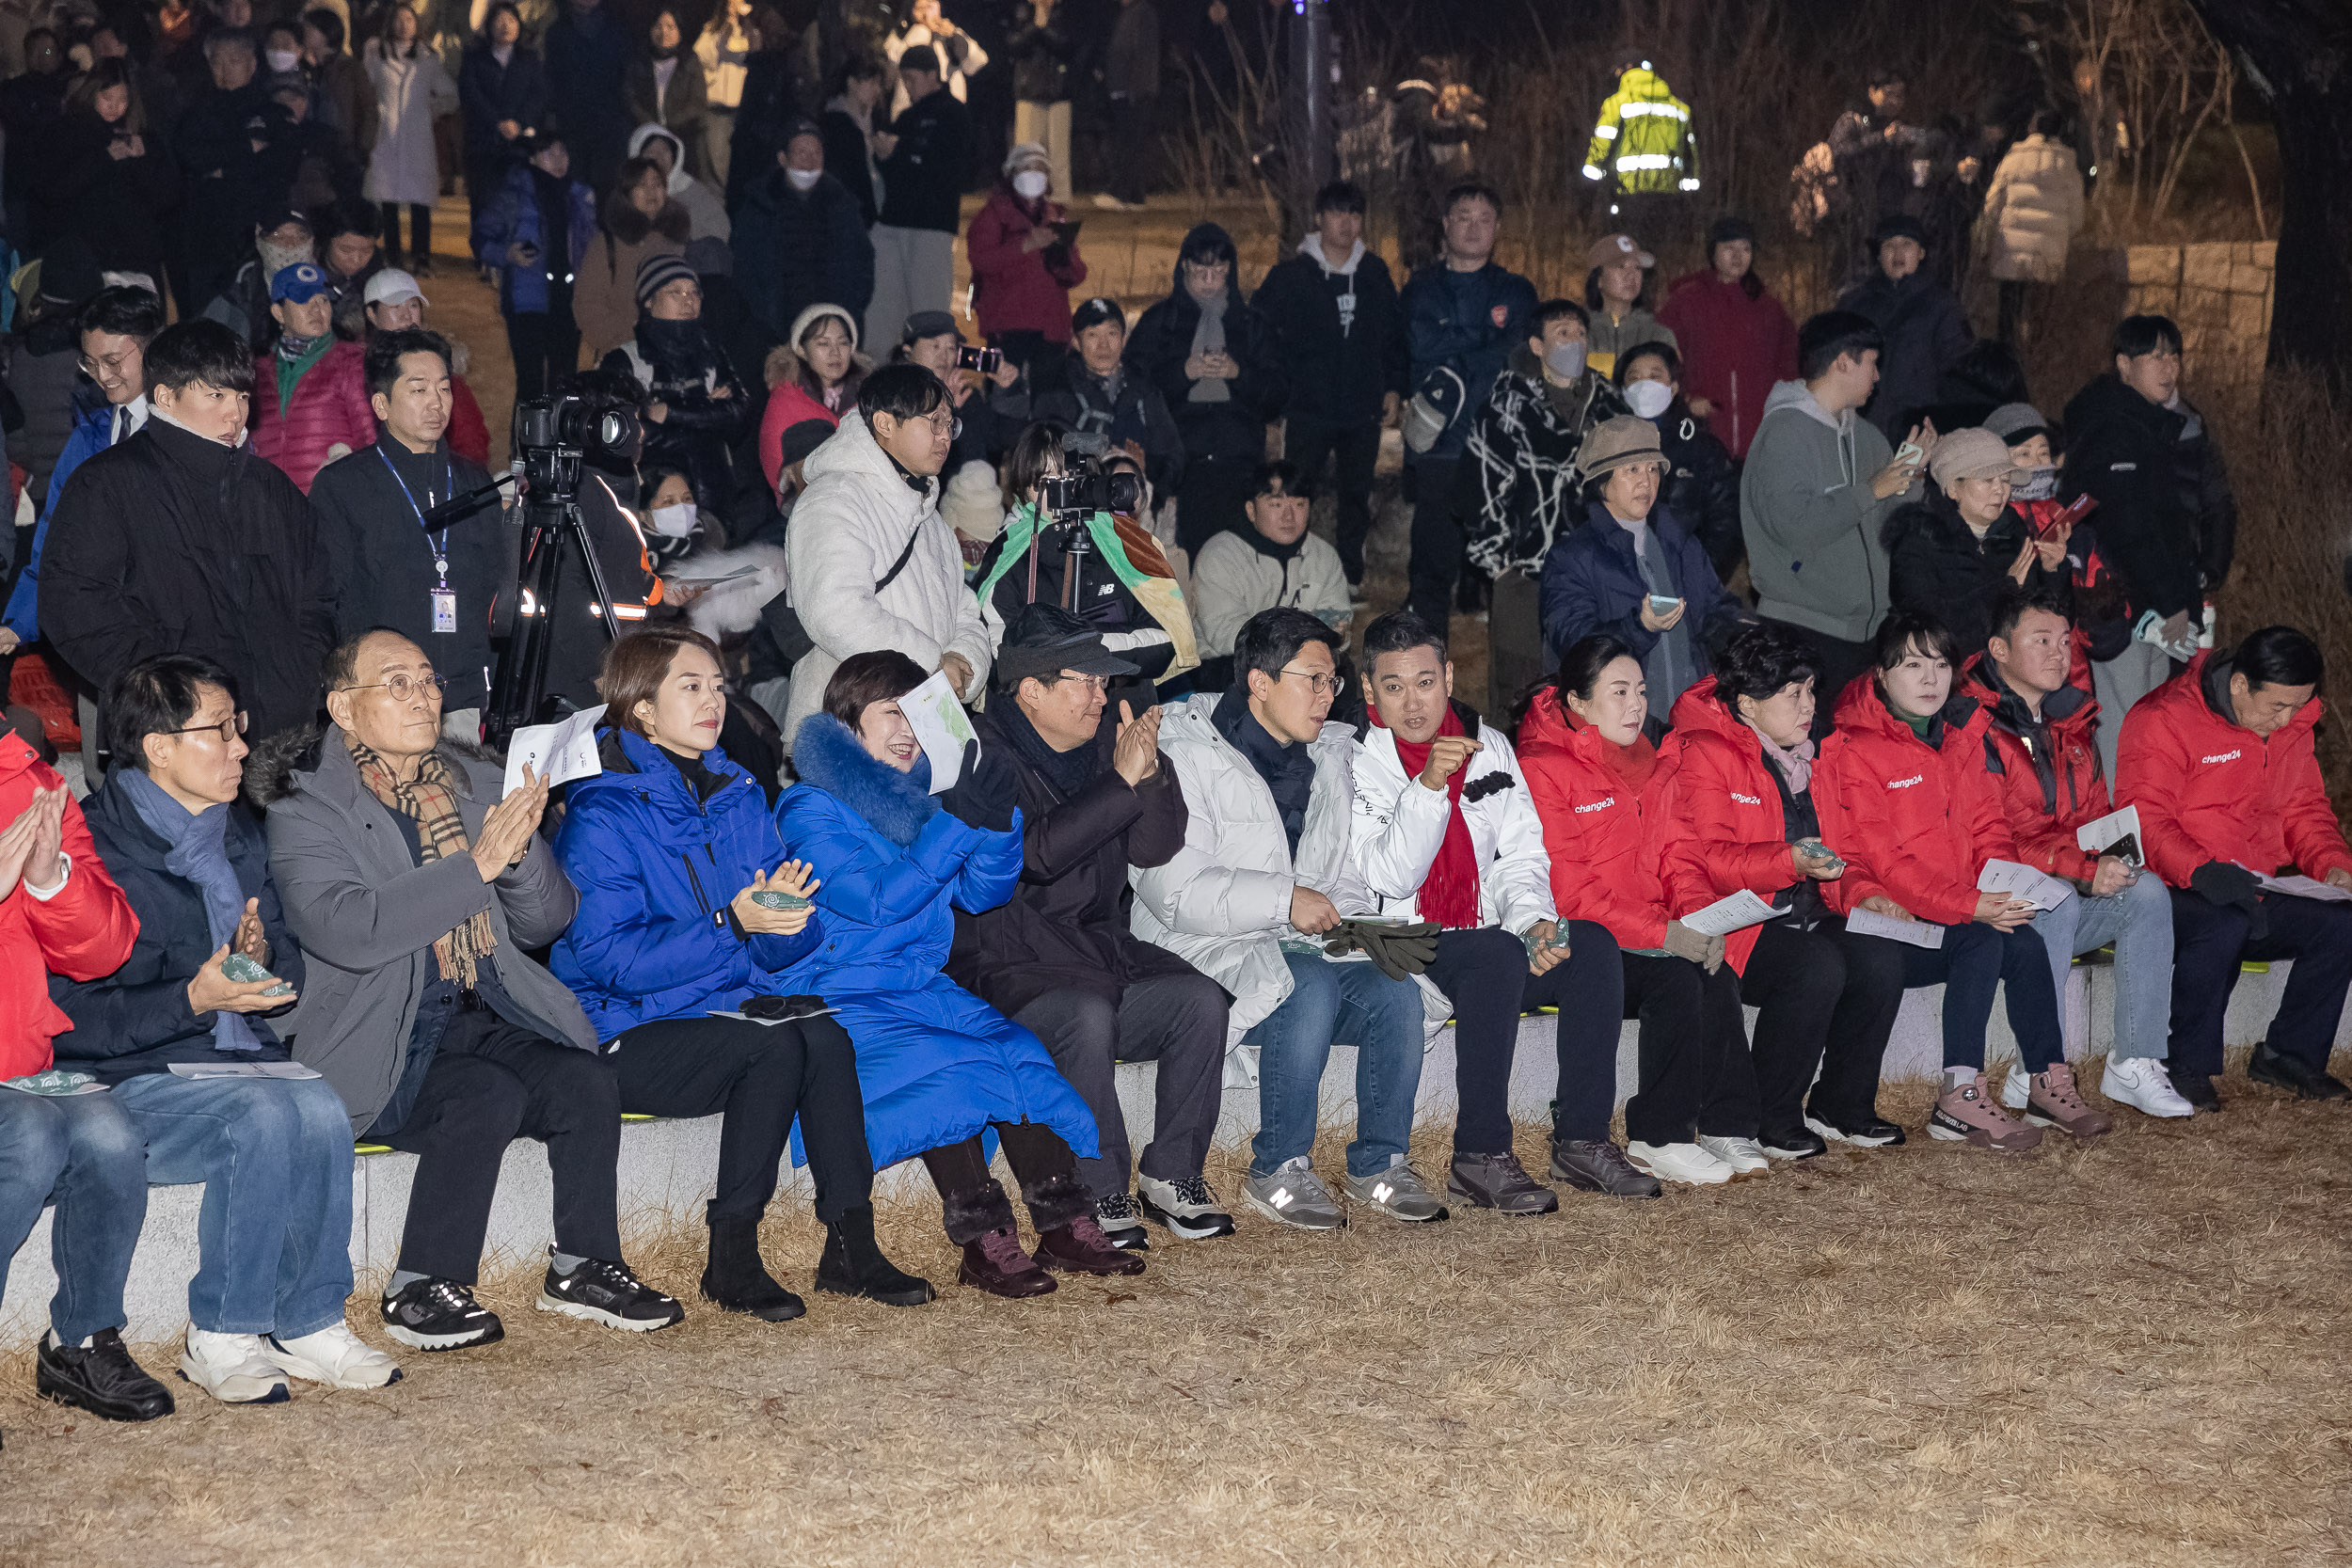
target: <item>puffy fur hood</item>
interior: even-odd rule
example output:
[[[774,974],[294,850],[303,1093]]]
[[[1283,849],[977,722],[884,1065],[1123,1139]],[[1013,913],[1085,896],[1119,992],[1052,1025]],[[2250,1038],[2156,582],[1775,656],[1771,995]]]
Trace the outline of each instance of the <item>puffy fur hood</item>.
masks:
[[[792,760],[802,782],[834,796],[889,841],[902,847],[912,845],[940,808],[937,799],[929,793],[930,771],[928,756],[918,754],[914,770],[904,773],[872,757],[850,729],[830,714],[816,712],[803,721],[796,734]]]
[[[293,792],[294,773],[314,771],[319,764],[324,740],[330,727],[316,722],[284,729],[254,743],[244,765],[243,796],[257,810],[262,812]],[[503,768],[504,755],[483,746],[443,738],[436,748],[441,753]],[[467,790],[462,769],[456,772],[460,792]]]
[[[656,231],[682,246],[691,235],[691,219],[685,207],[674,198],[666,202],[659,214],[649,220],[620,192],[608,193],[599,206],[598,220],[604,230],[625,245],[638,245]]]

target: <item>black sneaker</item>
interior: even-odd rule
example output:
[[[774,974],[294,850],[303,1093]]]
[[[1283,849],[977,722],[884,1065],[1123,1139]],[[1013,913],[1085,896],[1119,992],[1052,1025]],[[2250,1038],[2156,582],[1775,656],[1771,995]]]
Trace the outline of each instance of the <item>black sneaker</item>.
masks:
[[[550,1264],[535,1305],[542,1310],[556,1312],[623,1331],[648,1332],[671,1326],[685,1316],[678,1301],[642,1283],[623,1262],[589,1259],[566,1275]]]
[[[96,1333],[88,1348],[51,1343],[55,1335],[43,1335],[37,1349],[36,1384],[39,1395],[112,1421],[146,1421],[173,1414],[176,1404],[170,1392],[135,1362],[114,1328]]]
[[[495,1314],[476,1302],[469,1286],[445,1278],[429,1277],[414,1280],[381,1302],[381,1315],[388,1334],[397,1341],[427,1353],[492,1344],[503,1338],[502,1323]]]
[[[2222,1108],[2223,1102],[2211,1076],[2192,1069],[2173,1069],[2168,1075],[2176,1092],[2199,1113],[2218,1113]]]
[[[1906,1136],[1902,1128],[1877,1117],[1875,1112],[1857,1117],[1834,1121],[1817,1113],[1806,1115],[1804,1124],[1811,1132],[1828,1141],[1847,1144],[1862,1148],[1894,1147],[1905,1144]]]
[[[2248,1076],[2251,1081],[2292,1092],[2298,1101],[2341,1101],[2352,1096],[2352,1089],[2328,1073],[2323,1066],[2316,1066],[2277,1051],[2265,1042],[2256,1045],[2248,1067]]]
[[[1817,1157],[1826,1152],[1828,1144],[1814,1132],[1800,1122],[1792,1127],[1767,1131],[1759,1140],[1764,1152],[1772,1159],[1790,1162]]]

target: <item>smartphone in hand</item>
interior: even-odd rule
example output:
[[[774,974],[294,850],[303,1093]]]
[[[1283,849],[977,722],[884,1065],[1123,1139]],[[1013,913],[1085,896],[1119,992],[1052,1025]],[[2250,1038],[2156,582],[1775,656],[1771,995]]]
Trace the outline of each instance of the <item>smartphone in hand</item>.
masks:
[[[1648,595],[1647,602],[1653,613],[1661,616],[1670,613],[1684,602],[1678,597],[1653,594]]]

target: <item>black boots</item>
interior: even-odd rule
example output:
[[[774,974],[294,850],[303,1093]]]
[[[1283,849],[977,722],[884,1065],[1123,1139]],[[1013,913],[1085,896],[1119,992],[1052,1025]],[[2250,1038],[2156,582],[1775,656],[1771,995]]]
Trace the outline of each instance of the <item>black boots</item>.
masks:
[[[709,1221],[710,1238],[708,1260],[699,1284],[703,1297],[724,1310],[745,1313],[774,1323],[803,1317],[805,1304],[769,1275],[759,1256],[757,1218],[722,1220],[714,1218]]]
[[[910,1307],[930,1303],[936,1295],[928,1281],[900,1272],[881,1252],[874,1232],[874,1212],[869,1204],[847,1210],[840,1221],[827,1226],[827,1239],[816,1276],[817,1289],[830,1293],[865,1298],[894,1306]]]

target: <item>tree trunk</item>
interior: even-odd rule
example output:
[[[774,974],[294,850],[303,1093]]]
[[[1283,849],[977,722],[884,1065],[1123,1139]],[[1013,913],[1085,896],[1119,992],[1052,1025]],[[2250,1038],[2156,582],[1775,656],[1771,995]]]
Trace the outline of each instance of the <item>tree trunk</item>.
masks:
[[[2352,7],[2344,0],[2189,0],[2214,36],[2233,53],[2272,108],[2281,157],[2282,210],[2277,250],[2268,365],[2301,365],[2321,374],[2339,397],[2352,395]]]

